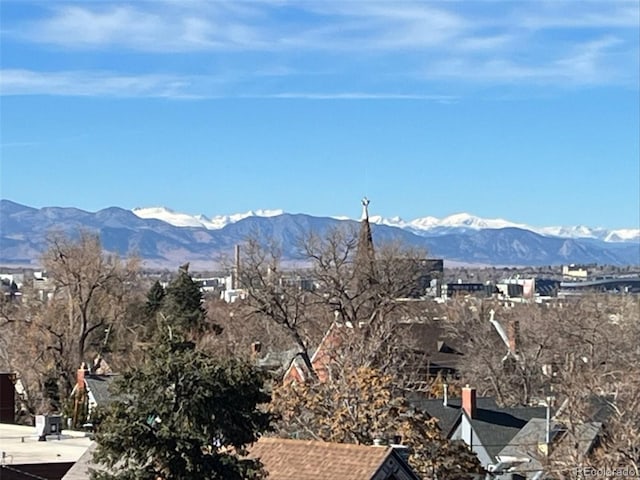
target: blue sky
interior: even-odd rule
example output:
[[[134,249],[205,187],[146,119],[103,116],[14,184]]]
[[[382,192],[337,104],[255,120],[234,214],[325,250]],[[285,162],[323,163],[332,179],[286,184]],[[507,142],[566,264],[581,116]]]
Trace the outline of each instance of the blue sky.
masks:
[[[359,215],[362,195],[371,197],[371,213],[408,219],[430,215],[441,217],[462,211],[485,217],[499,217],[540,226],[582,224],[612,228],[640,226],[639,56],[640,5],[638,1],[440,1],[436,2],[312,1],[159,1],[117,2],[3,1],[0,5],[0,69],[1,197],[33,206],[73,206],[93,211],[110,206],[129,208],[162,205],[185,213],[213,215],[265,208],[322,215]]]

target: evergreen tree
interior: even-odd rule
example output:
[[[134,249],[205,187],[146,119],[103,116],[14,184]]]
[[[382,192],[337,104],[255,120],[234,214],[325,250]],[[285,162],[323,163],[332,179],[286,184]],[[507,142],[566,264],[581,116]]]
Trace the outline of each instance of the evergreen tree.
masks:
[[[168,286],[162,302],[161,317],[162,317],[161,328],[168,326],[175,333],[191,336],[203,333],[208,328],[212,328],[215,333],[221,333],[221,328],[215,324],[207,324],[206,317],[206,311],[203,305],[203,296],[199,284],[194,282],[186,267],[181,267],[177,276]]]
[[[272,415],[260,406],[270,402],[270,396],[264,390],[264,376],[250,364],[233,358],[222,360],[211,357],[196,348],[194,343],[185,340],[205,327],[206,312],[202,305],[202,295],[198,285],[193,281],[185,268],[181,268],[178,276],[164,292],[158,283],[148,292],[147,313],[160,307],[160,327],[155,333],[156,341],[143,365],[126,373],[115,383],[113,393],[118,399],[100,417],[96,438],[98,445],[93,458],[105,471],[92,471],[92,480],[167,480],[260,479],[266,476],[259,461],[243,458],[244,446],[254,442],[261,433],[270,430]]]
[[[113,403],[103,416],[96,435],[98,445],[93,460],[106,470],[91,472],[91,480],[139,480],[260,479],[265,477],[260,462],[238,456],[244,453],[244,446],[254,442],[261,433],[270,429],[271,415],[258,407],[270,401],[270,397],[263,389],[264,377],[249,364],[235,359],[218,361],[197,350],[191,342],[166,340],[155,347],[147,362],[142,368],[128,372],[116,382],[114,394],[121,400]]]
[[[155,318],[155,316],[160,310],[162,306],[166,293],[164,288],[158,280],[152,286],[147,295],[147,300],[145,306],[145,313],[151,318]]]
[[[170,324],[182,328],[186,331],[194,329],[201,330],[205,320],[206,312],[202,304],[203,297],[199,285],[192,278],[188,271],[180,269],[178,275],[168,286],[166,290],[166,296],[164,300],[163,312]]]

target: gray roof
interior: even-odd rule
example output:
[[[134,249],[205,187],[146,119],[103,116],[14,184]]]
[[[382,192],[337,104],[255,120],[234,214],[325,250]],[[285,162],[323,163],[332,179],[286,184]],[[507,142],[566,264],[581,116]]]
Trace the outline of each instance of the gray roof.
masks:
[[[512,407],[510,408],[502,408],[490,409],[476,408],[476,415],[471,421],[471,425],[488,453],[494,459],[500,452],[525,426],[532,418],[544,419],[546,416],[546,407]]]
[[[109,389],[110,386],[117,377],[117,375],[87,375],[85,379],[88,388],[92,394],[97,404],[101,406],[108,405],[113,400],[113,396]]]
[[[493,397],[477,397],[476,402],[476,413],[470,423],[488,454],[494,458],[532,418],[546,418],[546,407],[498,407]],[[415,408],[420,410],[437,419],[441,430],[445,436],[450,436],[458,425],[462,414],[461,400],[457,398],[449,399],[446,407],[441,399],[428,399],[420,394],[410,394],[407,398],[410,404]]]
[[[439,427],[445,436],[449,436],[453,431],[459,420],[461,413],[461,399],[457,398],[449,399],[445,407],[442,399],[434,399],[426,398],[422,393],[412,392],[407,395],[407,399],[412,407],[428,414],[429,416],[437,419]],[[485,409],[489,410],[498,408],[493,397],[477,397],[476,402],[477,409]]]
[[[396,327],[398,333],[407,343],[405,347],[407,351],[403,352],[412,368],[416,371],[430,375],[434,375],[440,372],[446,375],[455,373],[463,355],[459,346],[454,338],[449,337],[440,321],[433,320],[426,322],[399,323]]]
[[[289,366],[299,353],[299,348],[294,348],[283,351],[269,351],[264,357],[258,358],[256,363],[259,368],[281,374],[285,372]]]
[[[546,441],[546,419],[533,418],[524,426],[498,454],[502,457],[509,456],[529,459],[529,463],[524,463],[514,470],[524,470],[531,474],[544,469],[543,462],[545,458],[543,452],[539,449],[539,445],[543,445]],[[574,443],[580,453],[584,455],[588,454],[595,442],[603,424],[597,422],[588,423],[576,426],[575,437],[571,438],[565,436],[565,431],[562,425],[555,421],[550,421],[550,454],[553,455],[554,448],[566,441]]]
[[[544,469],[543,463],[544,457],[543,452],[539,450],[538,445],[544,444],[546,436],[546,419],[540,419],[536,418],[529,421],[511,440],[498,454],[501,458],[509,456],[524,459],[529,459],[527,463],[522,462],[522,466],[516,466],[515,470],[526,470],[526,472],[534,474]],[[552,422],[550,428],[552,433],[551,437],[552,441],[557,435],[559,427],[558,423]],[[529,477],[533,475],[526,475]]]

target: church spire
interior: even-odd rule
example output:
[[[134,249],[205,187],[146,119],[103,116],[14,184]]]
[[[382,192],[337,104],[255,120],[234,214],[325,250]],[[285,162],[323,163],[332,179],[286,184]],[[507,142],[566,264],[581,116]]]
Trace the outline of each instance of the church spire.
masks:
[[[369,286],[374,281],[375,273],[375,267],[374,248],[371,229],[369,222],[368,208],[370,201],[366,196],[362,199],[363,210],[357,246],[355,265],[357,270],[356,277],[361,288]]]

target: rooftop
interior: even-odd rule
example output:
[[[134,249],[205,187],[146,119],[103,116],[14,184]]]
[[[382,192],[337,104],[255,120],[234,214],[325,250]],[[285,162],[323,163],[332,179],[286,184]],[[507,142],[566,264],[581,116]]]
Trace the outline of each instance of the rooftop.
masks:
[[[499,407],[492,397],[477,397],[476,402],[476,410],[475,415],[471,420],[471,424],[478,437],[490,455],[495,458],[500,452],[529,421],[534,418],[546,418],[546,408],[538,406],[532,407],[521,406],[517,407]],[[412,394],[407,397],[413,407],[420,409],[438,420],[439,427],[446,436],[450,436],[458,425],[462,414],[461,401],[458,397],[449,399],[445,407],[442,399],[428,399],[420,394]]]
[[[14,464],[59,463],[76,462],[89,447],[91,440],[85,432],[67,431],[63,430],[59,440],[56,434],[47,436],[47,441],[38,441],[35,427],[9,424],[0,424],[0,449],[4,455],[4,463],[8,465]]]
[[[324,442],[261,437],[257,442],[248,448],[250,458],[259,458],[268,472],[270,480],[295,480],[317,478],[324,478],[334,480],[384,480],[392,477],[401,480],[419,480],[410,469],[390,447],[378,447],[361,445],[330,443]],[[96,446],[95,442],[68,472],[62,480],[86,480],[88,468],[96,468],[92,461],[92,456]],[[402,471],[404,475],[393,477],[387,476],[387,469],[397,474]]]
[[[85,380],[87,387],[92,394],[95,400],[98,405],[108,405],[113,400],[112,395],[109,389],[113,382],[119,376],[114,374],[100,375],[91,374],[86,376]]]
[[[269,473],[269,478],[275,480],[296,480],[310,478],[329,478],[333,480],[359,480],[375,478],[387,478],[384,474],[377,476],[388,461],[399,461],[399,456],[389,447],[385,448],[362,445],[346,444],[262,437],[254,445],[249,448],[251,458],[259,458]],[[416,479],[415,476],[407,472],[406,478]]]

